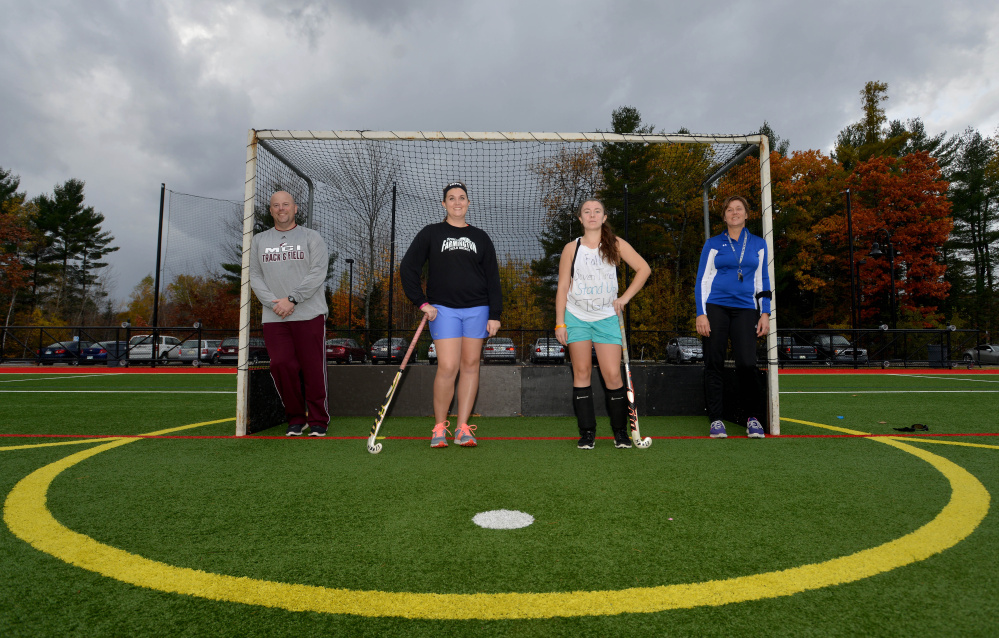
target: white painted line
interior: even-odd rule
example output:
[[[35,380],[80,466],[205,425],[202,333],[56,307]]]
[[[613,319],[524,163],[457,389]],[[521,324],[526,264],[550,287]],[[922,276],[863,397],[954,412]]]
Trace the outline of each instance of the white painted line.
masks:
[[[990,383],[999,383],[999,380],[981,379],[975,378],[945,377],[929,375],[913,375],[893,374],[890,376],[898,376],[910,378],[922,378],[944,380],[964,381]]]

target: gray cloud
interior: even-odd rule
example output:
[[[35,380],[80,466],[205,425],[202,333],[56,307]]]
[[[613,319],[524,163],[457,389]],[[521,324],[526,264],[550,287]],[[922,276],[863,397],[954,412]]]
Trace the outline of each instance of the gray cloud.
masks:
[[[609,128],[611,110],[625,104],[636,106],[657,129],[745,133],[767,121],[796,148],[829,149],[841,127],[860,118],[860,90],[868,79],[890,83],[889,117],[922,117],[931,133],[975,127],[990,135],[999,123],[999,87],[992,77],[999,60],[999,12],[992,2],[970,0],[926,5],[903,2],[804,3],[775,0],[704,3],[541,1],[488,2],[367,0],[323,2],[305,0],[208,2],[150,0],[143,2],[4,2],[5,21],[0,26],[0,78],[6,91],[0,127],[0,164],[22,175],[22,187],[34,196],[71,177],[86,179],[88,201],[104,213],[121,249],[112,256],[120,275],[119,298],[152,268],[159,183],[176,191],[241,200],[246,137],[248,128],[584,131]]]

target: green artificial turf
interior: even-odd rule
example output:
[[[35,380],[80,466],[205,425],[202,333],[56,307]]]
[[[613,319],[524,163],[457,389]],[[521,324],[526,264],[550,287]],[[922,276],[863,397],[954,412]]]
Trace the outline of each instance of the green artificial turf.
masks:
[[[658,437],[648,450],[617,450],[605,439],[592,451],[576,450],[574,418],[478,418],[479,448],[429,449],[429,419],[391,418],[385,422],[382,454],[370,455],[364,445],[371,418],[335,419],[328,439],[266,438],[284,433],[278,428],[246,438],[140,440],[99,454],[60,473],[48,492],[48,507],[63,525],[107,544],[169,564],[258,579],[356,589],[448,593],[607,590],[705,581],[778,570],[846,555],[899,538],[935,518],[951,496],[948,480],[926,462],[874,439],[841,437],[708,440],[705,418],[642,418],[643,435]],[[785,597],[648,614],[504,621],[438,621],[344,616],[224,603],[143,589],[80,570],[34,549],[0,526],[0,636],[221,635],[503,635],[597,636],[616,635],[992,635],[999,608],[999,523],[992,512],[970,537],[939,555],[871,578]],[[873,375],[781,375],[783,416],[881,434],[916,421],[931,425],[930,433],[995,433],[995,394],[859,394],[860,390],[992,389],[996,384]],[[233,416],[233,395],[120,393],[112,394],[0,394],[0,434],[136,434]],[[233,375],[122,375],[106,379],[36,380],[0,385],[70,389],[234,390]],[[0,495],[31,472],[90,445],[0,451]],[[966,468],[993,494],[999,487],[999,450],[913,442]],[[470,522],[475,513],[500,508],[521,510],[536,517],[532,526],[517,530],[483,530]],[[180,436],[231,435],[232,421],[175,433]],[[785,420],[783,434],[837,434]],[[0,447],[66,441],[2,437]],[[937,439],[999,446],[999,437],[967,437]],[[565,437],[559,440],[494,440],[489,437]],[[597,434],[610,436],[605,418]]]

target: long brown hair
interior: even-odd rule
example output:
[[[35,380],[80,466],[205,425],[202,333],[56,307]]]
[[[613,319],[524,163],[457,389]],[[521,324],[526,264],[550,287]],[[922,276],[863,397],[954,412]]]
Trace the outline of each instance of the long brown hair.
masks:
[[[601,234],[599,250],[599,255],[608,263],[615,267],[619,266],[620,260],[620,254],[617,242],[617,237],[607,221],[605,220],[601,227]],[[606,209],[604,204],[601,200],[594,198],[590,198],[581,203],[577,212],[577,219],[581,218],[583,206],[587,203],[594,202],[600,204],[606,217]]]

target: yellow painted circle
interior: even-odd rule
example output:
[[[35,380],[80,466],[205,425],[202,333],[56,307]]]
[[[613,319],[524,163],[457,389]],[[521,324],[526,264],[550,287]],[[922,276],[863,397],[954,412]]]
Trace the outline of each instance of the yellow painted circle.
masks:
[[[972,533],[989,511],[990,495],[974,476],[950,461],[897,440],[882,438],[871,439],[917,456],[939,470],[951,484],[952,498],[934,519],[909,534],[879,546],[823,562],[773,572],[705,582],[617,590],[540,593],[449,594],[349,590],[236,577],[169,565],[120,550],[68,529],[53,518],[46,505],[46,494],[54,478],[66,469],[96,454],[140,440],[132,438],[115,440],[72,455],[37,470],[19,482],[9,494],[4,505],[4,520],[13,533],[27,543],[68,563],[136,586],[216,600],[302,611],[369,616],[446,619],[515,619],[643,613],[701,606],[711,606],[776,597],[855,581],[921,560],[952,547]],[[209,424],[201,423],[153,433],[159,435]],[[859,434],[863,433],[797,420],[805,424]]]

